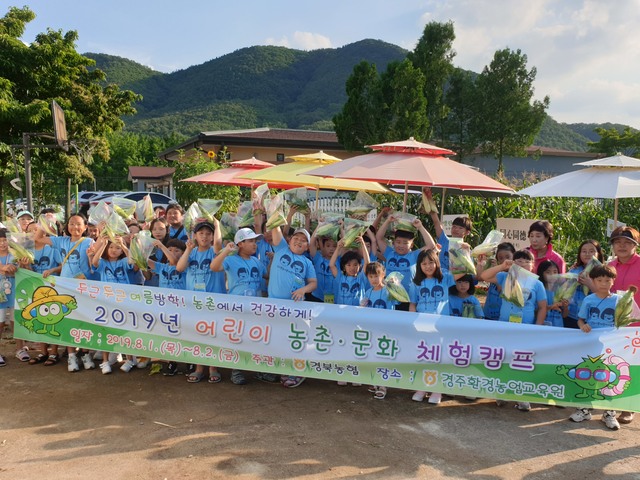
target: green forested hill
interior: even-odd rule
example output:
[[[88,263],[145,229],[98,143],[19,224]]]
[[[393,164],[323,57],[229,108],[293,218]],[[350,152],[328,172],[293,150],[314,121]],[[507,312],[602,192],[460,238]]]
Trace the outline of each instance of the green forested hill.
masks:
[[[403,59],[408,52],[399,47],[382,41],[367,39],[335,49],[303,51],[273,46],[257,46],[244,48],[207,62],[168,74],[158,72],[127,59],[104,54],[84,54],[96,61],[98,67],[107,73],[107,81],[143,95],[143,101],[137,105],[138,115],[125,119],[127,131],[154,135],[180,134],[190,136],[202,131],[250,128],[268,126],[273,127],[328,130],[334,128],[331,119],[342,107],[346,99],[345,84],[355,65],[364,60],[374,63],[382,71],[389,62]],[[598,126],[621,129],[625,126],[610,124],[562,124],[548,117],[535,141],[535,145],[578,151],[587,151],[587,142],[600,139],[593,130]]]

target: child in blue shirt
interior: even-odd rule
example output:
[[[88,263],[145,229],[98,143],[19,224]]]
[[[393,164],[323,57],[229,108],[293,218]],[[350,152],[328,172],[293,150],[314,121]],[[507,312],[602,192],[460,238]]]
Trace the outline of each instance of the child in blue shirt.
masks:
[[[167,241],[166,245],[160,240],[155,239],[153,244],[163,252],[162,261],[155,261],[150,257],[147,262],[150,269],[158,276],[158,287],[179,290],[185,290],[185,272],[178,272],[176,267],[177,263],[184,253],[186,249],[186,244],[182,240],[176,239],[171,239]]]
[[[591,282],[587,275],[581,275],[584,271],[587,264],[595,257],[600,263],[604,263],[604,259],[602,249],[600,243],[592,239],[582,241],[580,245],[576,262],[569,270],[569,273],[574,273],[579,275],[578,279],[579,285],[569,304],[567,317],[563,320],[565,328],[578,328],[577,322],[581,304],[587,295],[591,292],[590,288]]]
[[[329,266],[333,277],[335,277],[334,304],[360,306],[368,286],[364,270],[369,263],[369,255],[363,237],[358,237],[360,253],[350,250],[344,249],[344,239],[339,240],[330,260]],[[337,265],[338,257],[340,257],[340,270]],[[361,267],[364,261],[364,269]]]
[[[455,286],[449,287],[449,309],[452,316],[483,319],[484,315],[481,304],[478,299],[474,296],[475,290],[474,280],[472,275],[467,274],[456,280]]]
[[[516,252],[515,248],[511,242],[503,242],[498,245],[496,252],[495,259],[492,259],[491,264],[487,266],[487,259],[486,255],[479,255],[476,267],[478,278],[484,270],[493,266],[501,264],[506,260],[513,260],[513,256]],[[498,320],[502,303],[501,291],[499,285],[490,282],[489,285],[483,309],[485,319],[494,320]]]
[[[336,280],[329,265],[333,254],[337,249],[337,243],[333,238],[327,237],[316,237],[317,227],[311,237],[309,252],[317,275],[318,285],[315,291],[309,296],[307,296],[307,300],[329,303],[334,303],[334,293],[336,289]]]
[[[544,286],[547,296],[547,315],[543,325],[558,327],[564,327],[564,317],[568,315],[569,300],[565,300],[558,302],[554,302],[554,292],[552,289],[553,276],[559,274],[559,267],[554,261],[546,260],[540,264],[536,272]]]
[[[614,315],[616,306],[622,296],[610,292],[618,273],[615,268],[609,265],[595,266],[588,274],[593,283],[594,293],[587,296],[582,303],[579,313],[578,326],[583,332],[588,333],[593,329],[606,328],[611,328],[615,327]],[[618,430],[621,426],[616,418],[616,410],[606,410],[601,419],[608,429]],[[570,421],[579,422],[592,419],[591,408],[578,408],[570,417]]]

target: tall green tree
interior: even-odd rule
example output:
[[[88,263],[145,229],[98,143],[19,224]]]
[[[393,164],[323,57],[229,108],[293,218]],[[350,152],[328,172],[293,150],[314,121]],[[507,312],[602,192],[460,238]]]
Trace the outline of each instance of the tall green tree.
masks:
[[[426,25],[421,38],[413,51],[409,53],[407,58],[423,73],[425,79],[424,88],[424,95],[426,99],[426,111],[429,122],[429,126],[426,139],[430,139],[436,134],[440,141],[444,141],[445,137],[444,128],[444,122],[447,116],[447,107],[443,100],[443,94],[446,83],[454,68],[452,62],[456,54],[453,45],[455,39],[454,24],[450,21],[446,23],[431,22]]]
[[[69,139],[88,139],[93,154],[107,159],[109,155],[108,144],[105,137],[108,133],[119,130],[124,126],[121,116],[135,114],[133,103],[141,98],[130,91],[120,91],[116,85],[101,85],[106,76],[98,69],[93,69],[94,61],[79,54],[74,47],[79,35],[74,31],[64,32],[51,30],[38,34],[33,42],[27,45],[21,39],[27,23],[35,19],[35,15],[28,7],[18,8],[12,6],[0,21],[0,192],[3,197],[9,179],[13,177],[11,157],[8,151],[8,145],[21,143],[22,132],[53,132],[50,102],[55,99],[65,112],[66,124]],[[33,149],[32,154],[32,168],[35,175],[53,178],[70,178],[77,183],[92,176],[86,165],[91,156],[78,155],[73,149],[67,153],[53,150]]]
[[[340,112],[333,117],[334,128],[340,143],[348,150],[356,151],[363,150],[364,146],[379,141],[386,128],[387,121],[383,114],[384,104],[382,97],[380,77],[374,64],[363,61],[354,67],[353,72],[346,82],[346,92],[349,98]]]
[[[477,87],[478,113],[475,117],[475,128],[482,142],[481,146],[485,152],[493,153],[498,161],[498,173],[504,172],[503,157],[506,155],[523,156],[525,147],[531,145],[544,120],[549,103],[549,97],[545,96],[542,101],[532,100],[534,93],[533,83],[537,73],[536,67],[527,70],[527,57],[519,50],[513,51],[508,48],[496,52],[491,64],[483,69],[476,82]]]
[[[449,88],[446,93],[444,100],[449,110],[445,129],[447,133],[443,144],[457,152],[458,160],[463,163],[464,158],[476,148],[478,141],[474,126],[474,119],[477,110],[476,101],[476,88],[473,76],[470,72],[460,69],[455,69],[449,80]]]
[[[385,115],[387,127],[384,138],[378,138],[377,141],[396,141],[413,137],[417,139],[427,139],[429,122],[426,115],[426,108],[427,102],[423,94],[425,81],[424,76],[421,71],[414,67],[412,63],[406,59],[401,62],[394,62],[389,64],[386,71],[381,75],[381,80],[384,102],[384,107],[380,113]]]
[[[590,152],[603,153],[610,156],[619,152],[629,156],[637,156],[640,151],[640,131],[635,130],[628,126],[621,132],[614,128],[608,129],[597,127],[594,131],[600,136],[600,140],[596,142],[588,142]]]

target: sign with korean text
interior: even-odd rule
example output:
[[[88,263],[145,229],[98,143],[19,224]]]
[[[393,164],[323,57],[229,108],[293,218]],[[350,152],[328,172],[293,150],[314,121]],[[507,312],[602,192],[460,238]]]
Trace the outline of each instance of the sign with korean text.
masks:
[[[468,217],[468,214],[446,214],[442,216],[441,223],[443,230],[447,236],[451,236],[451,228],[454,220],[459,217]]]
[[[529,228],[536,220],[529,219],[499,218],[497,218],[497,230],[501,231],[504,234],[503,241],[512,243],[517,251],[527,248],[529,245],[528,234]]]
[[[19,269],[16,279],[15,337],[28,340],[184,362],[252,371],[259,371],[469,396],[635,411],[640,409],[640,380],[640,328],[602,329],[586,334],[579,330],[509,323],[336,305],[141,287],[53,277],[42,278],[39,274]]]

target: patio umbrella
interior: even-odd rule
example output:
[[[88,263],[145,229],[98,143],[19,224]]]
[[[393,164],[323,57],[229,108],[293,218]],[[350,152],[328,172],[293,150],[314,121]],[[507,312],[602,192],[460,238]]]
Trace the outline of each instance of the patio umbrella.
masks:
[[[623,198],[640,198],[640,159],[617,154],[611,157],[577,163],[573,165],[589,167],[553,177],[523,189],[517,193],[534,197],[565,197],[588,198],[601,198],[614,199],[614,222],[617,223],[618,209],[618,199]]]
[[[405,189],[404,209],[406,210],[408,185],[436,187],[470,194],[480,192],[493,195],[512,195],[516,193],[510,187],[506,186],[470,167],[432,152],[440,151],[447,154],[454,153],[449,150],[410,140],[370,146],[381,150],[372,153],[349,158],[334,164],[308,171],[308,175],[316,175],[328,177],[375,181],[389,185],[403,185]]]
[[[317,162],[329,164],[341,161],[341,159],[337,157],[327,154],[321,150],[315,153],[297,155],[288,157],[286,157],[295,160],[293,161],[302,162],[310,162],[314,163]]]

